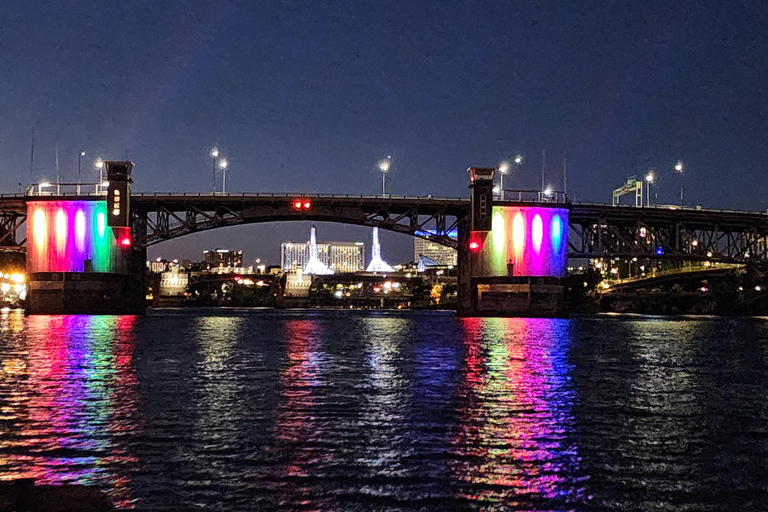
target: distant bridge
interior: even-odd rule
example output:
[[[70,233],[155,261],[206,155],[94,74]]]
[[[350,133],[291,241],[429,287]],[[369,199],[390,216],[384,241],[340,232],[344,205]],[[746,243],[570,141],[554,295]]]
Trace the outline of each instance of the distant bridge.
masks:
[[[431,196],[279,194],[246,194],[134,193],[131,197],[134,242],[137,246],[144,247],[189,234],[223,227],[253,223],[300,220],[336,222],[381,228],[400,233],[426,238],[463,251],[465,242],[451,234],[467,230],[471,202],[464,198],[435,198]],[[643,207],[569,203],[569,258],[610,258],[667,259],[739,263],[768,260],[768,215],[758,212],[698,209],[660,206]],[[0,195],[0,250],[23,250],[26,242],[26,199],[72,200],[73,196],[32,195]],[[528,206],[537,201],[507,201],[498,204]]]

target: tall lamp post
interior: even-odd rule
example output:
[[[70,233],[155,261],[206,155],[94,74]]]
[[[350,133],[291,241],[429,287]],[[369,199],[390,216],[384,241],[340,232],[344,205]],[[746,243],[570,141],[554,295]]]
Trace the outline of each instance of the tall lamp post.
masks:
[[[646,185],[646,190],[647,196],[646,205],[649,206],[651,205],[650,190],[650,185],[654,182],[655,176],[652,170],[647,173],[645,177]]]
[[[228,162],[227,160],[222,158],[219,163],[219,168],[221,169],[222,173],[222,195],[226,195],[226,170],[228,166]]]
[[[83,156],[85,156],[85,151],[81,150],[78,155],[78,184],[82,183],[81,182],[81,161]]]
[[[218,160],[219,154],[219,149],[215,147],[211,150],[210,154],[213,160],[213,168],[212,183],[214,196],[216,191],[216,186],[215,184],[216,180],[215,178]]]
[[[386,176],[391,167],[391,156],[386,156],[388,157],[380,161],[378,167],[382,174],[382,196],[386,196]]]
[[[680,206],[682,207],[684,203],[683,188],[683,182],[684,166],[682,161],[678,161],[674,168],[675,172],[679,175],[680,183]]]
[[[524,160],[524,157],[519,153],[514,156],[514,157],[513,161],[516,167],[515,169],[517,174],[518,178],[517,177],[518,183],[521,179],[521,175],[520,170],[522,164]],[[522,189],[522,185],[519,187]]]
[[[104,183],[103,170],[105,166],[103,161],[102,159],[98,159],[94,164],[95,167],[99,173],[99,179],[97,187],[97,190],[104,187]]]
[[[500,201],[504,201],[504,183],[503,185],[504,176],[509,170],[509,164],[506,162],[502,162],[498,167],[500,179],[499,194]]]

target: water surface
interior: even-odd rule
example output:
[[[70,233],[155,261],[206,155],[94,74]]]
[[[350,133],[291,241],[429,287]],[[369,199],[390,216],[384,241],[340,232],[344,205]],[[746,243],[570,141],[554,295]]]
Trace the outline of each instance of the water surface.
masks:
[[[629,317],[577,319],[460,319],[449,313],[239,310],[166,311],[143,316],[24,316],[14,312],[0,314],[0,480],[30,477],[44,484],[77,483],[102,487],[118,507],[250,510],[536,510],[765,510],[768,504],[768,321]]]

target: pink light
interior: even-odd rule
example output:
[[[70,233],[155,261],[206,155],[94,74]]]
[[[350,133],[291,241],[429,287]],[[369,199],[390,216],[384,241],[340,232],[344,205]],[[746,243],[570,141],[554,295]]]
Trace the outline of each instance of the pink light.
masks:
[[[540,254],[541,250],[543,235],[543,224],[542,220],[541,215],[537,213],[534,217],[532,223],[531,228],[532,244],[534,252],[538,255]]]

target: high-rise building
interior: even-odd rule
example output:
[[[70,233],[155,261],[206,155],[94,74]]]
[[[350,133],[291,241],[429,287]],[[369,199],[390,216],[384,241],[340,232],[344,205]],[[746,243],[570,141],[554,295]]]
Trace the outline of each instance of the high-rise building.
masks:
[[[419,237],[414,237],[414,262],[419,263],[419,256],[423,255],[441,265],[451,266],[457,266],[458,255],[457,250]]]
[[[203,251],[203,267],[210,269],[221,267],[242,267],[242,251],[234,251],[226,249],[217,249],[214,251]]]
[[[314,249],[317,261],[334,272],[349,272],[362,271],[364,267],[364,244],[360,242],[334,242],[318,243],[315,240]],[[312,240],[308,242],[301,243],[289,242],[281,243],[281,268],[285,271],[289,270],[306,269],[313,254]]]

